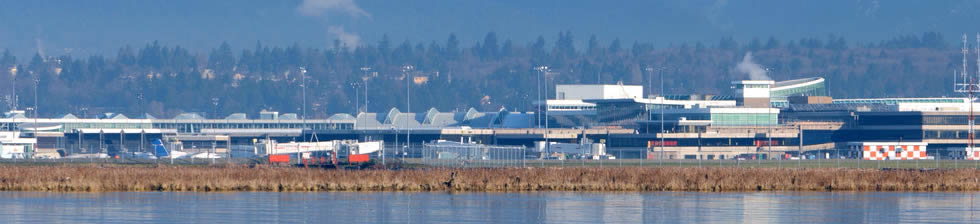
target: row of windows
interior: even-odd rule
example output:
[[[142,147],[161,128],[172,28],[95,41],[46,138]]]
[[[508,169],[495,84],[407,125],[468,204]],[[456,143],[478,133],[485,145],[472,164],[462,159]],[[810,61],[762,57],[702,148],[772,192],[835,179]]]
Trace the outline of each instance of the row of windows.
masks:
[[[820,83],[815,85],[810,85],[794,88],[772,91],[771,95],[774,97],[781,97],[799,95],[818,96],[822,96],[826,95],[824,84]]]
[[[927,116],[919,115],[860,115],[858,124],[863,125],[967,125],[969,120],[967,115],[931,115]],[[974,119],[980,122],[980,117]]]
[[[832,103],[839,104],[880,104],[895,105],[899,103],[963,103],[963,99],[953,98],[938,98],[934,99],[834,99]]]
[[[789,106],[789,102],[787,101],[770,101],[771,107],[778,108],[784,108]]]
[[[757,146],[764,145],[768,139],[742,138],[704,138],[700,139],[694,138],[666,138],[664,141],[666,146],[698,146],[699,144],[702,146]],[[644,147],[653,146],[653,148],[657,148],[660,139],[652,138],[612,138],[607,141],[608,147]],[[799,144],[799,138],[773,138],[773,146],[793,146]]]
[[[302,128],[314,130],[348,130],[353,129],[353,124],[349,123],[306,123],[305,126],[301,123],[154,123],[152,128],[165,129],[176,129],[180,132],[200,132],[200,129],[293,129]]]
[[[549,110],[594,110],[597,108],[594,106],[569,106],[553,105],[549,105]]]
[[[349,130],[354,128],[352,123],[305,123],[305,127],[303,123],[151,123],[65,123],[62,130],[85,129],[146,129],[150,128],[161,129],[175,129],[179,132],[191,132],[193,133],[200,132],[200,129],[297,129],[302,128],[314,130]]]
[[[927,139],[968,139],[969,134],[968,131],[925,131],[923,137]]]
[[[89,129],[93,128],[110,129],[139,129],[150,128],[150,125],[146,123],[67,123],[63,125],[66,130],[77,129]]]
[[[684,118],[687,120],[709,120],[711,119],[711,115],[707,113],[691,113],[689,114],[664,114],[664,120],[681,120],[679,119]],[[650,120],[660,120],[660,114],[659,114],[655,112],[651,113]]]
[[[598,114],[599,122],[604,123],[615,123],[626,122],[641,119],[647,116],[647,111],[642,104],[630,103],[611,103],[609,104],[605,104],[599,108]]]
[[[646,104],[647,109],[650,110],[658,110],[662,108],[665,109],[684,109],[684,105],[664,104]]]
[[[711,116],[712,125],[725,126],[749,126],[770,125],[774,125],[778,124],[778,115],[765,113],[713,113]]]
[[[739,84],[735,87],[738,88],[746,89],[751,88],[769,88],[769,85],[763,84]]]

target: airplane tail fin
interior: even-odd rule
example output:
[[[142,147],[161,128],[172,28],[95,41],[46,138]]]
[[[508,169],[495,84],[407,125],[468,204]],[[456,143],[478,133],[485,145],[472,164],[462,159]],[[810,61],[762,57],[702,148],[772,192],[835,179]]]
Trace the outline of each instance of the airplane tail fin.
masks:
[[[155,139],[152,144],[156,155],[159,158],[165,157],[169,155],[168,151],[166,149],[163,144],[162,140],[158,139]]]

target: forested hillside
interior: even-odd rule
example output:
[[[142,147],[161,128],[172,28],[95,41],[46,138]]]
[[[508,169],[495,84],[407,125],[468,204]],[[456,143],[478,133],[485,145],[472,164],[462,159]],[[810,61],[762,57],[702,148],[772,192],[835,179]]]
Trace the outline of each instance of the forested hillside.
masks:
[[[421,43],[392,41],[385,37],[379,42],[356,47],[342,46],[338,41],[329,49],[308,48],[303,46],[267,46],[257,42],[254,46],[230,46],[224,43],[205,54],[156,42],[140,47],[123,46],[117,54],[80,57],[64,55],[23,59],[4,52],[0,59],[0,65],[8,72],[0,82],[0,95],[10,96],[11,80],[16,82],[20,108],[33,106],[34,79],[39,78],[39,101],[42,117],[70,113],[91,115],[102,112],[122,112],[132,117],[144,111],[159,117],[169,117],[180,112],[219,113],[245,112],[253,116],[262,109],[297,113],[301,106],[301,67],[305,67],[310,117],[324,117],[334,113],[354,113],[355,97],[363,104],[364,87],[367,81],[370,111],[384,111],[394,106],[405,111],[405,90],[411,80],[412,110],[418,112],[433,107],[443,111],[473,107],[483,110],[527,110],[530,101],[536,97],[536,66],[550,65],[549,85],[578,83],[645,84],[651,76],[655,92],[659,92],[657,69],[663,68],[667,94],[694,93],[728,94],[730,81],[748,78],[733,69],[748,51],[753,53],[756,62],[768,68],[772,77],[777,80],[819,76],[827,78],[830,93],[837,98],[872,97],[951,96],[952,72],[962,64],[959,46],[949,43],[938,33],[902,36],[876,43],[848,43],[844,37],[832,36],[794,40],[756,38],[743,43],[727,36],[714,43],[681,43],[658,49],[647,43],[623,43],[617,40],[597,40],[594,36],[581,39],[568,31],[551,38],[540,37],[530,43],[517,43],[491,33],[473,46],[464,46],[451,34],[446,40]],[[972,51],[968,62],[975,63],[976,55]],[[645,73],[645,67],[654,68],[655,72]],[[406,64],[415,68],[404,72]],[[413,78],[406,81],[405,73]]]

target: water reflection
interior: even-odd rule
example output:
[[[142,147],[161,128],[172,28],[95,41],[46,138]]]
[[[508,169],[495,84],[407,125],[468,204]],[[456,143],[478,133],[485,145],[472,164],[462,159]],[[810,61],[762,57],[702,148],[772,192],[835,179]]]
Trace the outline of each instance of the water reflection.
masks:
[[[164,223],[181,222],[297,222],[370,223],[385,222],[408,223],[649,223],[671,222],[724,223],[764,223],[785,222],[808,223],[879,222],[955,222],[978,223],[978,193],[834,193],[812,192],[713,193],[672,192],[660,193],[584,193],[562,192],[527,193],[405,193],[397,192],[369,193],[279,193],[257,192],[213,193],[174,193],[156,192],[134,193],[70,193],[2,192],[0,196],[0,213],[7,222],[156,222]]]

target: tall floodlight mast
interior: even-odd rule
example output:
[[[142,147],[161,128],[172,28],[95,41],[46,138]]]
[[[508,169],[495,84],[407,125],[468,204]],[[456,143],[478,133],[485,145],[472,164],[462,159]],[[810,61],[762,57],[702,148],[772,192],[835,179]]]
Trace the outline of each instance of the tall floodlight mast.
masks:
[[[365,74],[362,77],[363,84],[364,88],[364,112],[368,112],[368,102],[369,104],[368,97],[368,79],[370,78],[369,71],[373,68],[369,67],[361,67],[360,70]]]
[[[301,83],[302,91],[302,117],[303,129],[302,127],[303,132],[306,130],[306,117],[307,119],[306,109],[307,105],[306,104],[306,89],[307,85],[306,80],[306,75],[307,71],[304,67],[300,67],[301,76],[301,80],[302,84]],[[305,140],[305,133],[302,134],[304,135],[304,142]]]
[[[539,112],[543,112],[544,120],[544,127],[545,131],[544,136],[545,141],[544,148],[545,153],[550,153],[550,137],[548,131],[548,115],[547,110],[548,112],[547,95],[547,76],[551,71],[548,66],[540,66],[535,68],[543,78],[545,90],[542,92],[544,97],[540,99],[539,108],[542,102],[544,105],[544,109],[543,111],[539,109]]]
[[[14,67],[10,68],[9,73],[10,71],[11,86],[11,90],[10,103],[11,111],[15,111],[17,110],[17,106],[16,85],[16,76],[17,70],[15,65]]]
[[[412,73],[415,68],[411,65],[403,65],[403,71],[406,82],[406,114],[411,113],[411,97],[410,93],[412,82]],[[406,141],[405,147],[402,152],[402,159],[404,159],[405,155],[411,146],[410,145],[411,127],[407,125],[406,130]],[[412,118],[414,121],[414,116]]]

